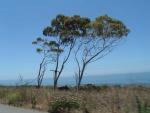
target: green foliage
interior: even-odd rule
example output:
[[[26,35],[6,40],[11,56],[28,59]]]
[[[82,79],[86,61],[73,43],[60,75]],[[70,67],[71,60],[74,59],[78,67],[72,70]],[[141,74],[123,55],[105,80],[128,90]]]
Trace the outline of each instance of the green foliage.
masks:
[[[36,105],[37,105],[37,101],[36,96],[32,96],[31,99],[32,108],[35,109]]]
[[[37,42],[43,42],[44,41],[43,38],[39,37],[37,38]]]
[[[106,15],[97,17],[94,21],[92,21],[87,17],[82,17],[78,15],[71,16],[67,16],[60,14],[59,13],[52,21],[50,25],[46,27],[43,31],[44,38],[39,37],[32,43],[35,44],[39,44],[41,48],[39,48],[38,47],[37,52],[41,52],[46,49],[46,51],[50,53],[50,52],[55,54],[56,53],[61,53],[65,51],[63,46],[67,46],[75,42],[75,40],[80,39],[87,39],[82,37],[86,37],[95,39],[96,36],[97,40],[99,38],[122,38],[123,36],[127,36],[129,32],[129,30],[121,21],[110,17]],[[45,37],[49,37],[49,40],[48,38],[46,39]]]
[[[39,54],[40,53],[43,51],[41,48],[37,48],[36,50]]]
[[[98,17],[97,17],[95,21],[93,23],[93,27],[95,31],[96,34],[95,35],[105,38],[112,37],[116,37],[120,38],[124,36],[127,36],[129,32],[129,28],[128,30],[127,28],[121,21],[110,17],[106,15]]]
[[[53,101],[50,102],[49,107],[49,111],[47,112],[52,113],[70,113],[70,111],[74,109],[78,109],[79,108],[79,104],[76,99],[63,97],[58,97],[60,98],[57,98]]]
[[[58,47],[59,45],[57,42],[52,40],[52,41],[47,42],[47,45],[51,46]]]
[[[150,108],[147,104],[146,102],[141,102],[137,96],[136,95],[136,100],[138,108],[138,113],[150,113]]]
[[[2,99],[6,98],[8,91],[7,89],[3,89],[3,87],[0,87],[0,99]]]
[[[8,104],[11,105],[18,106],[22,106],[23,99],[21,95],[22,94],[15,92],[17,93],[9,93],[7,97],[8,99]]]
[[[110,17],[106,15],[102,16],[100,16],[96,18],[97,19],[93,22],[92,27],[94,28],[94,32],[95,34],[93,35],[100,37],[106,38],[110,37],[114,37],[118,38],[116,37],[120,38],[124,36],[127,36],[129,32],[129,30],[121,21]]]
[[[73,41],[74,40],[73,37],[77,37],[86,36],[86,33],[87,31],[90,27],[90,19],[85,17],[81,17],[77,15],[73,16],[71,16],[57,15],[56,18],[53,19],[50,26],[46,27],[43,31],[43,35],[46,36],[53,36],[57,37],[59,36],[61,40],[62,43],[68,43]]]
[[[35,41],[33,41],[32,44],[37,44],[37,42]]]
[[[59,14],[52,20],[51,25],[48,26],[43,30],[43,34],[46,38],[47,36],[51,37],[48,39],[39,37],[31,44],[39,44],[41,48],[39,48],[38,47],[37,52],[42,52],[43,49],[46,49],[47,52],[56,53],[60,53],[64,52],[63,45],[67,46],[75,41],[76,39],[85,37],[92,38],[94,37],[99,38],[111,38],[116,37],[120,38],[124,36],[127,36],[129,32],[129,30],[121,21],[110,17],[106,15],[97,17],[94,21],[91,21],[89,18],[85,17],[81,17],[78,15],[71,16],[67,16]],[[54,39],[51,38],[53,37]]]

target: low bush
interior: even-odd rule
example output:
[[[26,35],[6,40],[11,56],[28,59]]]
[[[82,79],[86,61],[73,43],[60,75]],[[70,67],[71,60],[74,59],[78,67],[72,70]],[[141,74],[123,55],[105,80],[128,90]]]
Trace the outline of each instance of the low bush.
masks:
[[[0,99],[2,99],[6,97],[6,94],[9,92],[7,90],[3,89],[4,90],[0,90]]]
[[[79,108],[79,104],[77,100],[77,99],[72,98],[60,97],[55,99],[53,100],[55,101],[51,101],[49,104],[49,108],[48,112],[51,113],[69,113],[74,109],[78,109]]]
[[[22,106],[23,99],[21,95],[19,94],[21,93],[9,93],[7,96],[8,100],[8,104],[11,105],[18,106]]]

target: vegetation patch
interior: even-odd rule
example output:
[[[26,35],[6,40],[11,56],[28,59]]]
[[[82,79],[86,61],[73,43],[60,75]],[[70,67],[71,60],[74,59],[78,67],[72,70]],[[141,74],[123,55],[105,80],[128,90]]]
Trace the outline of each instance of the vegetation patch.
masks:
[[[52,101],[51,101],[49,105],[49,109],[48,112],[51,113],[72,113],[70,112],[74,109],[78,109],[79,107],[79,101],[78,103],[77,99],[73,98],[59,97],[57,98],[56,98]]]
[[[23,100],[23,99],[20,93],[14,92],[13,93],[9,93],[7,96],[8,100],[8,104],[11,105],[18,106],[22,106],[23,102],[22,104]]]

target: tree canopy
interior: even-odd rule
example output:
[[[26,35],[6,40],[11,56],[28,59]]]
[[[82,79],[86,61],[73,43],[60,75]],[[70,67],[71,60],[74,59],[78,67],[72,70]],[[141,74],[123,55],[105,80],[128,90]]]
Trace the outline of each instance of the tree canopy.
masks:
[[[96,61],[104,56],[110,52],[111,50],[123,37],[128,35],[129,31],[129,30],[124,24],[122,21],[115,19],[106,15],[100,16],[93,20],[87,17],[82,17],[78,15],[71,16],[67,16],[60,14],[50,22],[52,23],[46,27],[43,31],[43,38],[37,38],[37,40],[33,43],[35,44],[39,44],[41,48],[38,48],[36,52],[40,52],[44,51],[50,55],[51,61],[55,62],[54,69],[53,68],[54,74],[54,82],[55,86],[57,86],[57,82],[63,70],[65,65],[69,58],[71,53],[73,49],[74,50],[75,60],[77,64],[78,68],[78,77],[79,81],[78,85],[80,85],[80,83],[84,74],[85,66],[86,68],[89,63]]]

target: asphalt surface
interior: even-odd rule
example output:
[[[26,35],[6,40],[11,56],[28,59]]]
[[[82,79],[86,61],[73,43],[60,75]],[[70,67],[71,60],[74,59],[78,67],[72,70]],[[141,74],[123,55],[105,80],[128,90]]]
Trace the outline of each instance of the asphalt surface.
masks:
[[[41,112],[33,110],[24,109],[15,107],[7,106],[9,105],[4,105],[0,104],[0,113],[48,113],[46,112]]]

